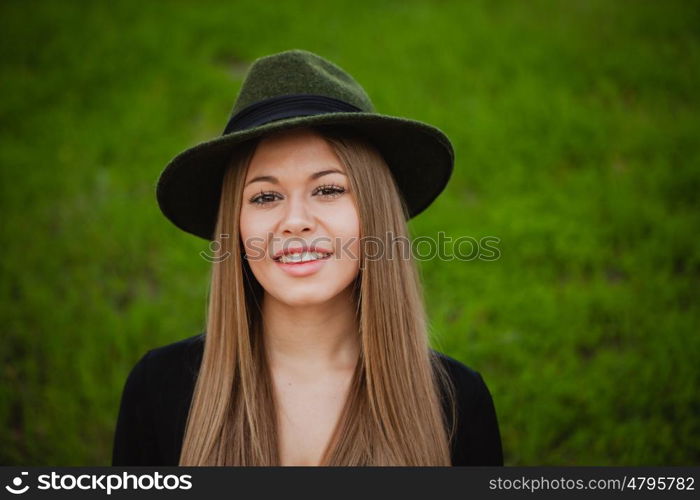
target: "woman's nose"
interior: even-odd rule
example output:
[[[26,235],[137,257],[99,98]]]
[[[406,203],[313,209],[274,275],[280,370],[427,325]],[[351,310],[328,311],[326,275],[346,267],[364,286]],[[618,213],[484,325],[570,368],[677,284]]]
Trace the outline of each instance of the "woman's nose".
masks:
[[[300,233],[306,230],[313,230],[314,218],[311,208],[308,203],[303,197],[303,195],[291,195],[287,198],[282,215],[282,219],[280,222],[280,231],[284,233]]]

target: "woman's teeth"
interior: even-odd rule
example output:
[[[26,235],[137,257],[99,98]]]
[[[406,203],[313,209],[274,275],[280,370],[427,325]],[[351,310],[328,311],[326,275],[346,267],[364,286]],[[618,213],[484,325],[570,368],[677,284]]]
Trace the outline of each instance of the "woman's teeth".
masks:
[[[278,262],[285,263],[294,263],[305,262],[315,260],[323,259],[331,255],[330,254],[315,252],[302,252],[304,253],[286,254],[281,256]]]

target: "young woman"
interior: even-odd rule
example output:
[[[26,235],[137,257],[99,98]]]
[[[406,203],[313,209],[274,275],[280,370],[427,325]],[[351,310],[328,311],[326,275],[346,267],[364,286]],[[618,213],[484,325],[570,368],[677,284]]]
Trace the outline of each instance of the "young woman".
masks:
[[[256,60],[246,78],[223,136],[179,154],[162,172],[157,193],[161,210],[181,229],[215,242],[206,329],[203,333],[147,352],[135,366],[125,384],[114,442],[113,465],[404,465],[408,466],[503,465],[503,459],[496,413],[489,390],[478,372],[429,347],[428,329],[417,265],[403,243],[408,242],[407,220],[428,206],[446,185],[454,161],[449,141],[438,129],[419,122],[377,114],[363,89],[342,69],[309,51],[291,50]]]

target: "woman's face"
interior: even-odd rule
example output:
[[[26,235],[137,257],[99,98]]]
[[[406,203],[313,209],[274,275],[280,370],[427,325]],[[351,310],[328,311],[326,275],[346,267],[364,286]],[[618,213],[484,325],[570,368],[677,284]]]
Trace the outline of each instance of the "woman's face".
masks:
[[[359,218],[344,166],[329,143],[321,136],[309,129],[297,129],[266,137],[260,141],[250,163],[244,184],[240,221],[241,238],[251,270],[266,292],[285,304],[297,306],[323,303],[335,297],[353,283],[359,270]],[[322,253],[291,253],[278,260],[281,253],[303,249]],[[298,262],[299,255],[307,262]]]

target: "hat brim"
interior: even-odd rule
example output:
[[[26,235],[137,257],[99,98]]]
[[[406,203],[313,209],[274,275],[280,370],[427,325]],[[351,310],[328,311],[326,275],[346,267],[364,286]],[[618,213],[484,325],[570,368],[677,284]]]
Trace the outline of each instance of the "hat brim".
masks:
[[[338,112],[289,118],[264,124],[254,128],[225,135],[199,144],[180,153],[169,162],[160,174],[156,188],[157,201],[163,214],[182,230],[208,240],[213,240],[221,192],[223,174],[236,146],[248,140],[253,139],[274,131],[306,125],[341,124],[357,129],[365,135],[380,152],[392,171],[408,209],[410,219],[429,206],[445,187],[452,173],[454,160],[454,153],[449,139],[437,128],[421,122],[404,118],[365,112]]]

